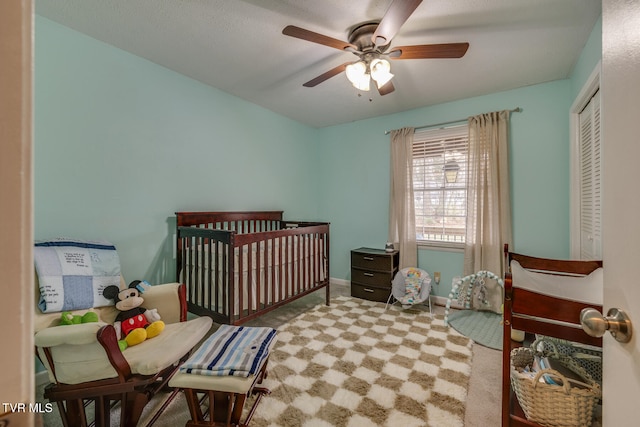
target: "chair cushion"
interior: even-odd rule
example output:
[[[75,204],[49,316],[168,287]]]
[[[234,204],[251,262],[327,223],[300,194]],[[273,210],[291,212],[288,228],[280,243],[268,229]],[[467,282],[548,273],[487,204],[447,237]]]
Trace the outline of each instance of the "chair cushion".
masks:
[[[429,296],[431,289],[431,278],[428,272],[419,268],[411,267],[406,267],[397,272],[392,281],[392,293],[395,299],[399,301],[403,304],[411,305],[420,303],[426,300]],[[418,289],[416,289],[417,293],[416,295],[410,296],[408,292],[407,285],[409,274],[417,280]]]
[[[42,347],[50,347],[54,361],[57,381],[61,383],[72,384],[117,377],[116,373],[109,361],[106,353],[96,339],[96,333],[105,323],[90,323],[76,325],[53,327],[36,334],[35,343],[43,361],[49,372],[50,382],[57,382],[48,366],[47,360],[42,351]],[[201,317],[185,322],[168,324],[160,335],[135,346],[128,348],[122,353],[129,364],[133,374],[152,375],[177,362],[206,336],[212,324],[211,318]]]
[[[106,324],[102,323],[88,323],[74,325],[53,327],[44,329],[36,334],[34,340],[40,359],[47,369],[49,376],[49,380],[53,383],[58,382],[68,384],[76,384],[88,381],[117,377],[117,373],[110,363],[107,354],[97,340],[96,335],[99,329]],[[54,377],[42,347],[48,347],[55,362],[55,370],[56,376]]]
[[[161,334],[138,345],[127,348],[123,353],[134,374],[151,375],[173,364],[194,347],[206,336],[212,324],[212,319],[208,317],[201,317],[185,322],[167,324]]]

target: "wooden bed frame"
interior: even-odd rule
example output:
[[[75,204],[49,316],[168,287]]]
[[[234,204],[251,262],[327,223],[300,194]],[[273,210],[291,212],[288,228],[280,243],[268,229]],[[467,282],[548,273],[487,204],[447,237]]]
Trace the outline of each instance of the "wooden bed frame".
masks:
[[[329,273],[329,223],[292,221],[283,221],[283,211],[251,211],[247,212],[177,212],[176,238],[177,242],[176,273],[177,281],[186,284],[188,310],[196,314],[209,316],[218,323],[239,325],[287,303],[322,288],[326,288],[326,305],[330,304]]]
[[[602,346],[602,338],[595,338],[588,335],[580,328],[580,313],[583,308],[592,307],[602,312],[602,306],[552,297],[520,288],[514,285],[511,273],[506,272],[505,281],[502,377],[502,426],[539,426],[539,424],[527,420],[510,385],[510,353],[512,349],[523,344],[511,340],[511,329],[526,331],[525,345],[531,344],[534,333],[600,347]],[[557,260],[533,257],[510,252],[505,244],[506,265],[510,266],[512,260],[518,261],[523,268],[548,273],[567,273],[584,277],[603,265],[601,261]]]

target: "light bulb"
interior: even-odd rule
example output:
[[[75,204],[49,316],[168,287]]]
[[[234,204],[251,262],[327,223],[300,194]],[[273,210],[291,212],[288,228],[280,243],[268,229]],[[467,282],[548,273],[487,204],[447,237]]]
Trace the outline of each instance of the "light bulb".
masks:
[[[346,70],[346,75],[350,82],[354,83],[361,79],[366,72],[366,64],[362,61],[361,61],[347,65]]]
[[[370,91],[370,76],[367,72],[367,66],[364,61],[360,61],[355,63],[349,64],[346,68],[346,75],[349,80],[355,88],[364,91]]]
[[[376,81],[378,89],[380,88],[390,81],[394,76],[390,71],[390,63],[386,60],[378,59],[374,59],[371,63],[370,67],[371,69],[371,77]]]

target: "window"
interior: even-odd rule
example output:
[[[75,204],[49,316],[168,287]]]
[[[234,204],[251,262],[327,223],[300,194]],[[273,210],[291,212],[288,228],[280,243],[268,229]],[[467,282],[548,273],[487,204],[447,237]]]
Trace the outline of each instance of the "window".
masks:
[[[468,128],[466,124],[446,128],[415,131],[413,146],[413,185],[416,222],[416,237],[419,244],[460,247],[464,243],[466,230],[467,164],[468,142]]]

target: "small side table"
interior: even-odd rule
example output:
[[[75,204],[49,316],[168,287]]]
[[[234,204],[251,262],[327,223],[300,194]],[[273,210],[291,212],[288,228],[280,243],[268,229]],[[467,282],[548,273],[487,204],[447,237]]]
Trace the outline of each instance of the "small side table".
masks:
[[[391,282],[398,270],[399,266],[399,251],[387,252],[383,249],[379,249],[362,247],[351,251],[351,296],[378,302],[387,302],[391,292]]]

